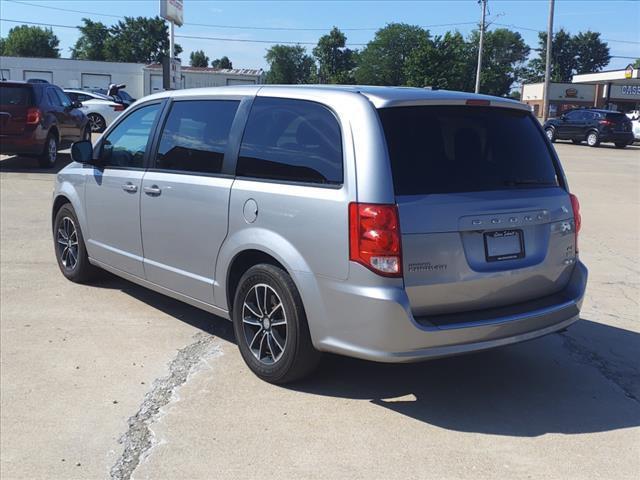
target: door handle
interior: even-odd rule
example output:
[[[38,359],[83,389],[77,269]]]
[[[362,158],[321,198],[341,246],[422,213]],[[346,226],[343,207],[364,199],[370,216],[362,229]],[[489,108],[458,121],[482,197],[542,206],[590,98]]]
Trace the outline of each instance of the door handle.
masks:
[[[157,185],[153,185],[151,186],[147,186],[143,187],[144,192],[148,195],[151,196],[158,196],[161,194],[161,190]]]
[[[122,189],[127,192],[132,193],[133,193],[137,192],[138,188],[137,186],[130,182],[125,183],[127,184],[122,185]]]

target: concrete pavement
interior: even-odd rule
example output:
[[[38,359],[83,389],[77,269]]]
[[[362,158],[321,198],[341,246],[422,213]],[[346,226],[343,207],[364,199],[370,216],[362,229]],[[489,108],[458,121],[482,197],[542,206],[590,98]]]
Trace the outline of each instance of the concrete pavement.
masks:
[[[619,479],[636,478],[640,462],[640,148],[593,148],[556,143],[573,191],[582,202],[583,230],[580,239],[581,256],[590,269],[589,287],[581,320],[566,332],[519,345],[478,354],[411,365],[383,365],[329,356],[313,378],[289,388],[276,387],[257,380],[243,364],[228,322],[109,275],[92,285],[72,285],[57,271],[50,234],[50,202],[53,174],[35,171],[29,160],[12,158],[0,160],[0,387],[0,476],[4,478],[133,478],[137,479],[256,478],[590,478]]]

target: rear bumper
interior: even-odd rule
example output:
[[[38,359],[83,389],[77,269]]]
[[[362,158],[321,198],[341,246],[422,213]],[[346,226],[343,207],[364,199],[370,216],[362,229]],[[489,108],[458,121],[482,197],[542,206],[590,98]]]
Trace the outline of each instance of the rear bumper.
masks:
[[[304,299],[308,312],[309,324],[314,344],[317,349],[365,359],[384,362],[408,362],[455,355],[488,349],[533,339],[565,328],[578,320],[588,276],[586,267],[578,260],[560,303],[513,314],[464,323],[449,324],[445,326],[431,326],[419,323],[412,315],[408,299],[401,285],[394,287],[362,287],[326,280],[319,280],[320,293]]]
[[[38,129],[19,135],[0,135],[0,153],[5,154],[41,154],[43,151],[46,138],[46,132],[43,133],[39,127]]]
[[[623,143],[630,144],[634,142],[634,136],[633,132],[606,132],[601,135],[600,140],[602,142]]]

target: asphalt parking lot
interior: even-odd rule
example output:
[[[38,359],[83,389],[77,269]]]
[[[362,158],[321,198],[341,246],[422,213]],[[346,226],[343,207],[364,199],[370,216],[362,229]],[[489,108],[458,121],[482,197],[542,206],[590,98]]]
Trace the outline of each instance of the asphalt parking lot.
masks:
[[[555,144],[573,189],[582,203],[581,255],[591,272],[581,320],[564,333],[488,352],[412,365],[383,365],[330,356],[312,379],[285,389],[261,382],[243,365],[228,322],[107,274],[93,285],[70,284],[57,270],[50,234],[50,205],[54,174],[36,169],[34,161],[13,157],[0,159],[0,232],[1,478],[83,478],[190,479],[209,478],[502,478],[637,479],[640,461],[640,146],[623,149]],[[58,168],[70,159],[61,155]]]

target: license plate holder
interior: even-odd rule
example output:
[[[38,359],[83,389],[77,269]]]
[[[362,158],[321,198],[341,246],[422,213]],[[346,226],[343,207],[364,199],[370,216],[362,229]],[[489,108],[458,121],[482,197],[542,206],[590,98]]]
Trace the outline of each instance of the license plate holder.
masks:
[[[524,258],[525,254],[524,239],[522,230],[506,230],[487,232],[483,234],[486,260],[488,262],[504,261]]]

